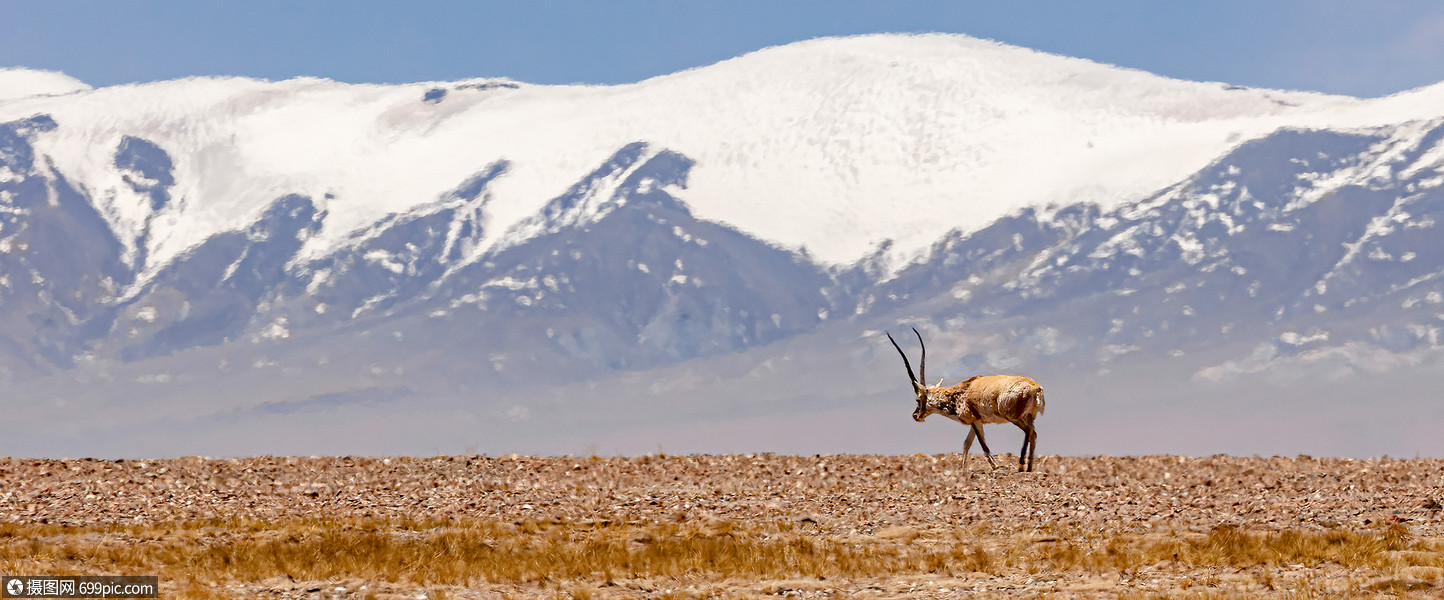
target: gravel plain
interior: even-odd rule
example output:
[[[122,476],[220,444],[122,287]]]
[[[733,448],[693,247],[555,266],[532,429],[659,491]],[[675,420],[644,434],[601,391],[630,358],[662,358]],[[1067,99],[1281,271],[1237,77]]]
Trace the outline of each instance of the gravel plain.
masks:
[[[349,457],[129,460],[47,460],[0,458],[0,523],[78,527],[198,522],[231,519],[277,522],[311,519],[394,519],[579,522],[601,518],[644,524],[706,520],[746,525],[787,523],[820,538],[870,540],[896,544],[925,543],[964,531],[985,532],[994,540],[1037,539],[1051,541],[1075,531],[1098,535],[1200,535],[1229,524],[1250,531],[1369,531],[1400,524],[1418,541],[1444,539],[1444,460],[1148,456],[1136,457],[1039,457],[1036,473],[1017,473],[1013,457],[1001,455],[994,470],[980,456],[942,455],[884,456],[848,455],[792,456],[763,455],[599,457],[457,456],[435,457]],[[994,573],[958,578],[917,573],[862,580],[677,582],[675,590],[658,583],[634,582],[580,594],[595,597],[626,596],[955,597],[975,594],[1026,597],[1120,597],[1132,594],[1192,597],[1247,597],[1288,590],[1257,588],[1258,574],[1206,573],[1212,591],[1179,582],[1200,576],[1162,565],[1136,573]],[[396,585],[336,582],[220,582],[235,595],[278,597],[417,597],[427,592]],[[1393,596],[1439,597],[1444,591],[1444,569],[1412,566],[1413,571],[1369,574],[1375,590]],[[576,597],[544,587],[480,585],[430,593],[450,597]],[[1336,567],[1282,566],[1269,580],[1304,582],[1350,576]]]

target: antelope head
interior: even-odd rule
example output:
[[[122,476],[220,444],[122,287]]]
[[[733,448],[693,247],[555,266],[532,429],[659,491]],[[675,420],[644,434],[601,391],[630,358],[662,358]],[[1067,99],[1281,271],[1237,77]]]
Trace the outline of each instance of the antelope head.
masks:
[[[920,333],[913,327],[914,332],[917,336],[922,347],[919,375],[915,377],[906,355],[888,332],[886,336],[901,356],[916,395],[917,406],[913,414],[914,421],[922,422],[931,412],[929,404],[929,388],[926,384],[925,373],[925,367],[926,349]]]

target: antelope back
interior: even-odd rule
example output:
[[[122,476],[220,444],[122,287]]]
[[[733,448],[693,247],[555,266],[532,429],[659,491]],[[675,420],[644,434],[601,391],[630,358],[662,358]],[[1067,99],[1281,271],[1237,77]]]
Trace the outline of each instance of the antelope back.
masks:
[[[1041,413],[1043,406],[1042,387],[1028,377],[1003,375],[976,377],[965,383],[964,397],[969,406],[977,409],[978,417],[987,422],[1018,421],[1031,414],[1035,416]]]

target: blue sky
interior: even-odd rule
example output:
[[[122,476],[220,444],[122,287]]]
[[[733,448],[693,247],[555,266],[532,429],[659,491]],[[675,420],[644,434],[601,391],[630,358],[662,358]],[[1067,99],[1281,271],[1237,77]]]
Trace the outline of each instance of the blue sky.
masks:
[[[0,64],[62,71],[96,86],[198,75],[237,75],[275,79],[309,75],[351,82],[399,82],[503,76],[534,83],[622,83],[704,65],[765,47],[821,36],[882,32],[936,31],[968,34],[1041,50],[1147,70],[1170,77],[1375,97],[1444,80],[1444,2],[1406,0],[1382,2],[1222,0],[1206,2],[1136,1],[931,2],[736,0],[705,2],[661,1],[450,2],[250,0],[237,2],[147,1],[0,0]]]

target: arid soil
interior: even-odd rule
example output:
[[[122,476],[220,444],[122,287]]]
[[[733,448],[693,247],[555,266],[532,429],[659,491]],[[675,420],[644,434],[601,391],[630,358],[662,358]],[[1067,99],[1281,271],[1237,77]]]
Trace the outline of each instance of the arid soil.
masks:
[[[709,573],[704,564],[682,576],[612,574],[531,581],[371,580],[364,571],[333,581],[263,574],[188,576],[185,565],[157,563],[160,573],[93,573],[98,574],[159,574],[172,596],[357,597],[748,597],[774,595],[794,597],[1144,597],[1371,596],[1440,597],[1444,582],[1444,460],[1190,457],[1041,457],[1034,473],[1018,473],[1011,456],[999,456],[996,470],[980,457],[934,456],[657,456],[623,458],[521,457],[176,459],[172,460],[0,460],[0,536],[0,572],[42,568],[95,569],[83,556],[53,556],[81,533],[89,539],[140,537],[143,529],[185,528],[193,545],[229,543],[237,536],[264,534],[265,525],[315,521],[427,524],[427,532],[451,523],[494,523],[512,527],[543,522],[556,529],[618,522],[639,531],[658,524],[726,524],[725,531],[755,531],[758,544],[788,536],[848,548],[875,548],[907,565],[933,547],[990,557],[969,568],[901,566],[862,575]],[[1379,546],[1363,559],[1311,559],[1307,565],[1272,559],[1203,558],[1222,532],[1311,535],[1344,532]],[[1095,558],[1127,543],[1140,548],[1130,560]],[[1160,547],[1186,547],[1187,556],[1153,557]],[[624,548],[645,547],[653,533],[638,533]]]

